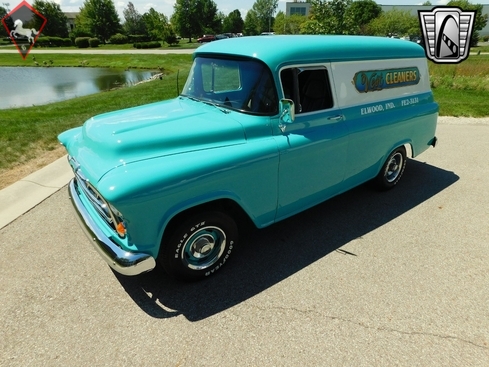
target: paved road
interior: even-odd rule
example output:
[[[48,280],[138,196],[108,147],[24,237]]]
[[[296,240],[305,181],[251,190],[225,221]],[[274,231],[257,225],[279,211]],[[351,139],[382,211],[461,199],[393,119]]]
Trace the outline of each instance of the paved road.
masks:
[[[232,261],[213,278],[194,284],[176,283],[158,271],[135,278],[116,276],[87,243],[71,212],[64,188],[0,231],[0,365],[6,366],[405,366],[489,366],[489,159],[489,122],[455,119],[439,124],[439,145],[410,162],[400,186],[386,193],[378,193],[367,187],[360,187],[288,220],[261,231],[250,233]]]

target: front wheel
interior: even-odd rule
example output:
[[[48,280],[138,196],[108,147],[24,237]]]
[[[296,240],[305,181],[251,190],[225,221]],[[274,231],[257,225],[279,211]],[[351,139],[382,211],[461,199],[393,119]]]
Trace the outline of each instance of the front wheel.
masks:
[[[381,170],[375,179],[377,185],[379,189],[384,190],[390,189],[396,185],[399,181],[402,176],[405,169],[406,163],[406,151],[403,146],[394,150],[389,156],[383,166]]]
[[[222,212],[208,212],[194,215],[186,220],[173,231],[168,238],[163,241],[158,258],[159,263],[168,274],[178,279],[189,280],[198,280],[213,274],[221,268],[228,260],[237,243],[238,237],[238,232],[236,224],[232,218]]]

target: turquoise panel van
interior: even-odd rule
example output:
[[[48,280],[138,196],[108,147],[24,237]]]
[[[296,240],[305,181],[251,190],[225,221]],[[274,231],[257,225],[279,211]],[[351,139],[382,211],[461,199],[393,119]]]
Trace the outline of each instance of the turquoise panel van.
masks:
[[[248,220],[258,228],[266,227],[368,181],[372,181],[382,190],[396,186],[402,176],[408,158],[416,156],[435,144],[438,106],[433,100],[424,50],[416,44],[402,40],[377,37],[349,36],[262,36],[227,39],[207,44],[195,50],[189,76],[180,95],[175,99],[94,116],[80,127],[62,133],[58,138],[66,148],[75,176],[69,185],[70,196],[81,223],[98,252],[113,269],[122,274],[135,275],[152,270],[158,264],[173,277],[193,280],[206,277],[218,271],[229,259],[238,243],[241,224]]]

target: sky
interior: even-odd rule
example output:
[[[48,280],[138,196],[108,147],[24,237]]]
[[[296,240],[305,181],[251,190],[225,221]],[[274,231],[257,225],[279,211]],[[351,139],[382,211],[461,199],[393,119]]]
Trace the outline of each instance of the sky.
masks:
[[[164,14],[169,18],[173,13],[173,7],[176,0],[131,0],[137,11],[142,14],[146,12],[152,7],[157,11]],[[241,13],[243,20],[248,10],[252,8],[255,0],[213,0],[217,5],[218,11],[222,12],[226,15],[238,8]],[[53,0],[61,6],[63,12],[78,12],[84,1],[85,0]],[[426,0],[381,0],[376,2],[381,5],[420,5]],[[123,9],[126,8],[129,1],[113,0],[122,22],[124,21],[122,13]],[[0,6],[4,3],[10,3],[9,8],[14,9],[22,0],[0,0]],[[280,0],[277,11],[281,11],[285,12],[286,0]],[[444,5],[450,0],[430,0],[433,5]],[[478,4],[483,3],[489,3],[489,0],[470,0],[470,2]],[[32,6],[33,0],[27,0]]]

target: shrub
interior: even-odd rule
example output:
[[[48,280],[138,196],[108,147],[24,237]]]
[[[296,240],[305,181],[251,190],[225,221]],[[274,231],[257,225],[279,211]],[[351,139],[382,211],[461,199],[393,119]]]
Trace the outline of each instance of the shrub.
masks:
[[[90,41],[90,37],[79,37],[75,38],[75,43],[76,47],[81,48],[87,48],[90,46],[89,39]]]
[[[63,46],[63,39],[60,37],[50,37],[50,46],[53,47],[59,47]]]
[[[46,47],[54,47],[71,46],[72,42],[70,38],[51,37],[47,36],[42,36],[44,37],[40,37],[36,40],[36,44],[37,46]]]
[[[170,45],[175,45],[179,43],[179,41],[177,37],[174,33],[170,33],[165,36],[164,41]]]
[[[128,36],[129,40],[129,43],[141,43],[150,41],[150,37],[146,35],[130,35]]]
[[[89,32],[84,31],[78,28],[74,28],[69,34],[69,37],[72,41],[73,44],[75,44],[75,39],[81,37],[89,37],[87,38],[93,37],[91,33]]]
[[[95,48],[99,46],[100,42],[101,41],[97,38],[90,38],[89,40],[89,44],[91,48]]]
[[[120,33],[118,33],[110,37],[109,42],[113,44],[125,44],[129,43],[129,37]]]
[[[488,42],[489,40],[489,35],[486,35],[482,37],[482,39],[484,42]]]
[[[160,42],[156,41],[151,41],[153,42],[147,42],[135,43],[134,42],[133,47],[137,49],[142,49],[157,48],[161,47],[161,46]]]
[[[51,45],[51,40],[50,42],[51,37],[45,36],[41,37],[38,37],[35,43],[35,46],[46,47],[52,46]]]

